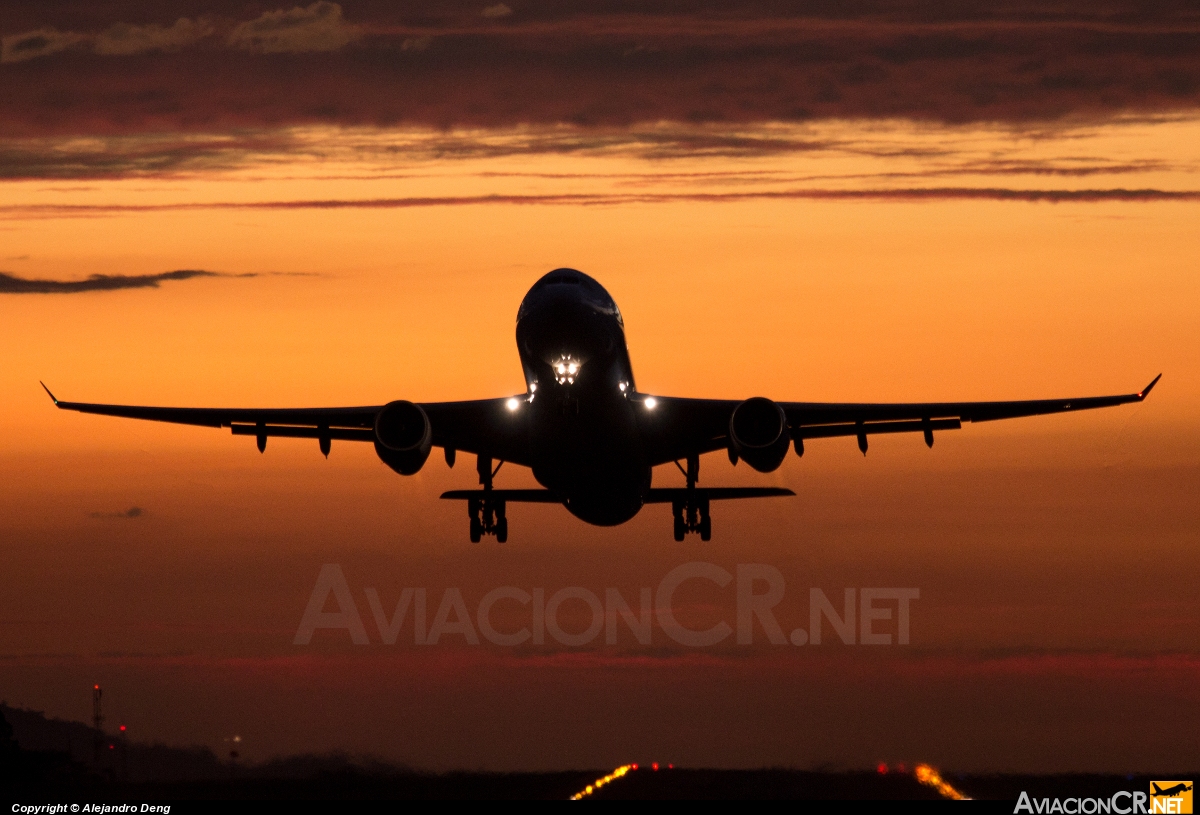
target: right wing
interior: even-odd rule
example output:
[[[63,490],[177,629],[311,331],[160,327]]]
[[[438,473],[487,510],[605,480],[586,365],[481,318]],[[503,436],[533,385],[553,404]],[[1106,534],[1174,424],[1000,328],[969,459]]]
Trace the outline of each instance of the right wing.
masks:
[[[386,405],[319,408],[204,408],[119,405],[61,401],[43,385],[57,408],[92,414],[217,428],[228,427],[234,435],[255,436],[265,445],[265,438],[273,436],[320,439],[323,446],[333,440],[372,442],[376,440],[374,425],[377,415]],[[482,455],[517,464],[528,464],[528,446],[523,423],[513,421],[512,413],[505,406],[506,398],[456,402],[418,403],[429,418],[433,445]]]

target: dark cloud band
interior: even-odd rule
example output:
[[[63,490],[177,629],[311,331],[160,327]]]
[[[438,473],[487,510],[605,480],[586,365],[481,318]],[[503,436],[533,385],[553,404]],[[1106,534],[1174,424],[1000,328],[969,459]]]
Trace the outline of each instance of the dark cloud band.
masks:
[[[924,188],[762,190],[758,191],[657,193],[501,194],[433,197],[429,196],[364,199],[319,199],[276,201],[125,205],[39,205],[0,207],[0,218],[93,217],[167,211],[214,210],[298,210],[387,209],[495,205],[562,206],[603,206],[636,204],[707,203],[733,203],[760,200],[873,201],[986,201],[1034,203],[1187,202],[1200,201],[1200,190],[1126,189],[1122,188],[1066,190],[1044,189],[1015,189],[992,187],[932,187]],[[93,278],[75,283],[56,284],[51,281],[21,281],[17,282],[88,287],[95,280],[94,288],[126,288],[157,284],[158,279],[171,279],[170,275],[211,276],[215,273],[195,272],[173,272],[163,276],[148,276],[154,282],[108,285],[109,278]],[[0,279],[0,294],[6,290],[7,281]],[[143,278],[119,278],[123,280],[139,280]],[[46,289],[50,291],[65,291],[69,289]]]
[[[24,279],[0,272],[0,294],[63,294],[143,288],[157,288],[162,281],[185,280],[200,277],[217,277],[226,276],[219,273],[200,270],[178,270],[158,274],[144,275],[93,275],[83,280],[67,281],[44,279]]]
[[[3,27],[9,55],[0,84],[0,135],[222,130],[295,124],[473,126],[571,123],[588,127],[623,126],[638,122],[748,122],[893,117],[942,122],[1037,122],[1071,117],[1100,118],[1122,113],[1190,110],[1200,107],[1200,24],[1191,5],[1183,2],[1094,4],[1068,0],[1051,9],[1008,4],[898,0],[858,3],[851,17],[838,4],[812,5],[802,14],[776,3],[681,7],[593,1],[570,5],[530,2],[497,17],[481,17],[479,4],[454,4],[417,14],[396,4],[321,2],[239,20],[240,5],[179,19],[163,3],[109,9],[109,14],[126,13],[144,22],[97,18],[73,26],[61,3],[37,4]]]

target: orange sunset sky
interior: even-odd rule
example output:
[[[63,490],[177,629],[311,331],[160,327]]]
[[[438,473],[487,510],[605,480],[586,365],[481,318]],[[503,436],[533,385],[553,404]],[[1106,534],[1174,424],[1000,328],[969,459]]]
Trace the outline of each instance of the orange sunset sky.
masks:
[[[952,770],[1139,771],[1178,769],[1200,752],[1195,727],[1154,725],[1200,721],[1200,464],[1200,20],[1185,6],[1107,9],[898,3],[846,13],[821,6],[670,7],[596,3],[568,12],[543,4],[447,4],[422,12],[348,1],[340,5],[52,3],[0,14],[0,515],[0,698],[62,718],[87,719],[92,682],[103,683],[108,716],[139,740],[213,746],[238,733],[249,758],[337,749],[427,768],[551,769],[661,760],[689,766],[867,766],[879,761],[927,761]],[[196,406],[333,406],[496,397],[524,391],[513,335],[516,307],[533,281],[559,265],[595,276],[620,304],[639,390],[678,396],[845,401],[1017,399],[1135,392],[1165,374],[1146,403],[1085,413],[964,426],[926,449],[918,435],[874,436],[865,458],[850,439],[814,440],[769,476],[706,455],[703,484],[789,486],[798,497],[714,505],[712,542],[672,541],[668,508],[650,505],[624,527],[592,528],[553,505],[511,505],[509,543],[470,544],[462,504],[437,500],[442,490],[475,486],[471,456],[449,469],[437,450],[416,477],[396,476],[365,443],[336,442],[327,461],[311,440],[272,439],[265,453],[230,432],[56,412],[37,381],[65,400]],[[494,587],[619,589],[630,601],[686,561],[777,566],[788,588],[776,612],[786,631],[807,622],[809,588],[918,587],[909,646],[773,645],[682,647],[655,632],[654,644],[472,646],[453,634],[436,645],[382,644],[364,589],[393,604],[403,588],[460,589],[471,609]],[[319,569],[341,564],[372,643],[354,646],[345,631],[318,631],[309,647],[292,644]],[[699,582],[676,595],[676,614],[701,629],[735,617],[733,590]],[[497,486],[536,486],[529,471],[508,465]],[[496,608],[498,627],[528,624],[516,605]],[[565,628],[586,628],[583,604],[562,606]],[[656,486],[683,484],[674,467],[660,467]],[[175,269],[208,274],[155,281]]]

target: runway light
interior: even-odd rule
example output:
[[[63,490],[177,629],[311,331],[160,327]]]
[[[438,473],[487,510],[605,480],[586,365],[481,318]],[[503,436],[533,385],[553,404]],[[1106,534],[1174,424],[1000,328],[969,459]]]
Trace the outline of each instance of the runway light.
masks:
[[[926,764],[918,764],[914,771],[914,775],[919,782],[936,789],[943,798],[954,800],[972,800],[943,780],[937,770]]]
[[[520,402],[516,397],[507,399],[506,406],[509,411],[515,411],[519,408]]]
[[[622,777],[632,770],[637,770],[637,764],[623,765],[617,768],[611,773],[595,781],[591,784],[587,785],[584,789],[569,798],[569,800],[580,800],[591,795],[600,788]]]
[[[655,761],[652,765],[652,770],[654,771],[658,771],[659,769],[659,764]]]
[[[645,399],[644,404],[647,409],[652,410],[657,406],[657,400],[653,397],[649,397]]]
[[[876,770],[878,774],[882,775],[886,775],[888,772],[888,767],[886,763],[880,762],[877,766]]]

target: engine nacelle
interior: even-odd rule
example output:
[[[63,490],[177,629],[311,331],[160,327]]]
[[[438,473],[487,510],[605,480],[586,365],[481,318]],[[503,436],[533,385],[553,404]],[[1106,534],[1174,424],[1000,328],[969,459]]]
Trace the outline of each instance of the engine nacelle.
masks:
[[[377,413],[374,427],[375,437],[375,449],[380,459],[395,471],[403,475],[413,475],[421,469],[430,454],[432,435],[431,424],[425,412],[419,405],[406,401],[392,401]]]
[[[778,405],[765,397],[753,397],[739,404],[732,413],[729,424],[729,441],[732,454],[745,461],[754,469],[760,472],[772,472],[780,466],[786,456],[790,441],[785,413]]]

